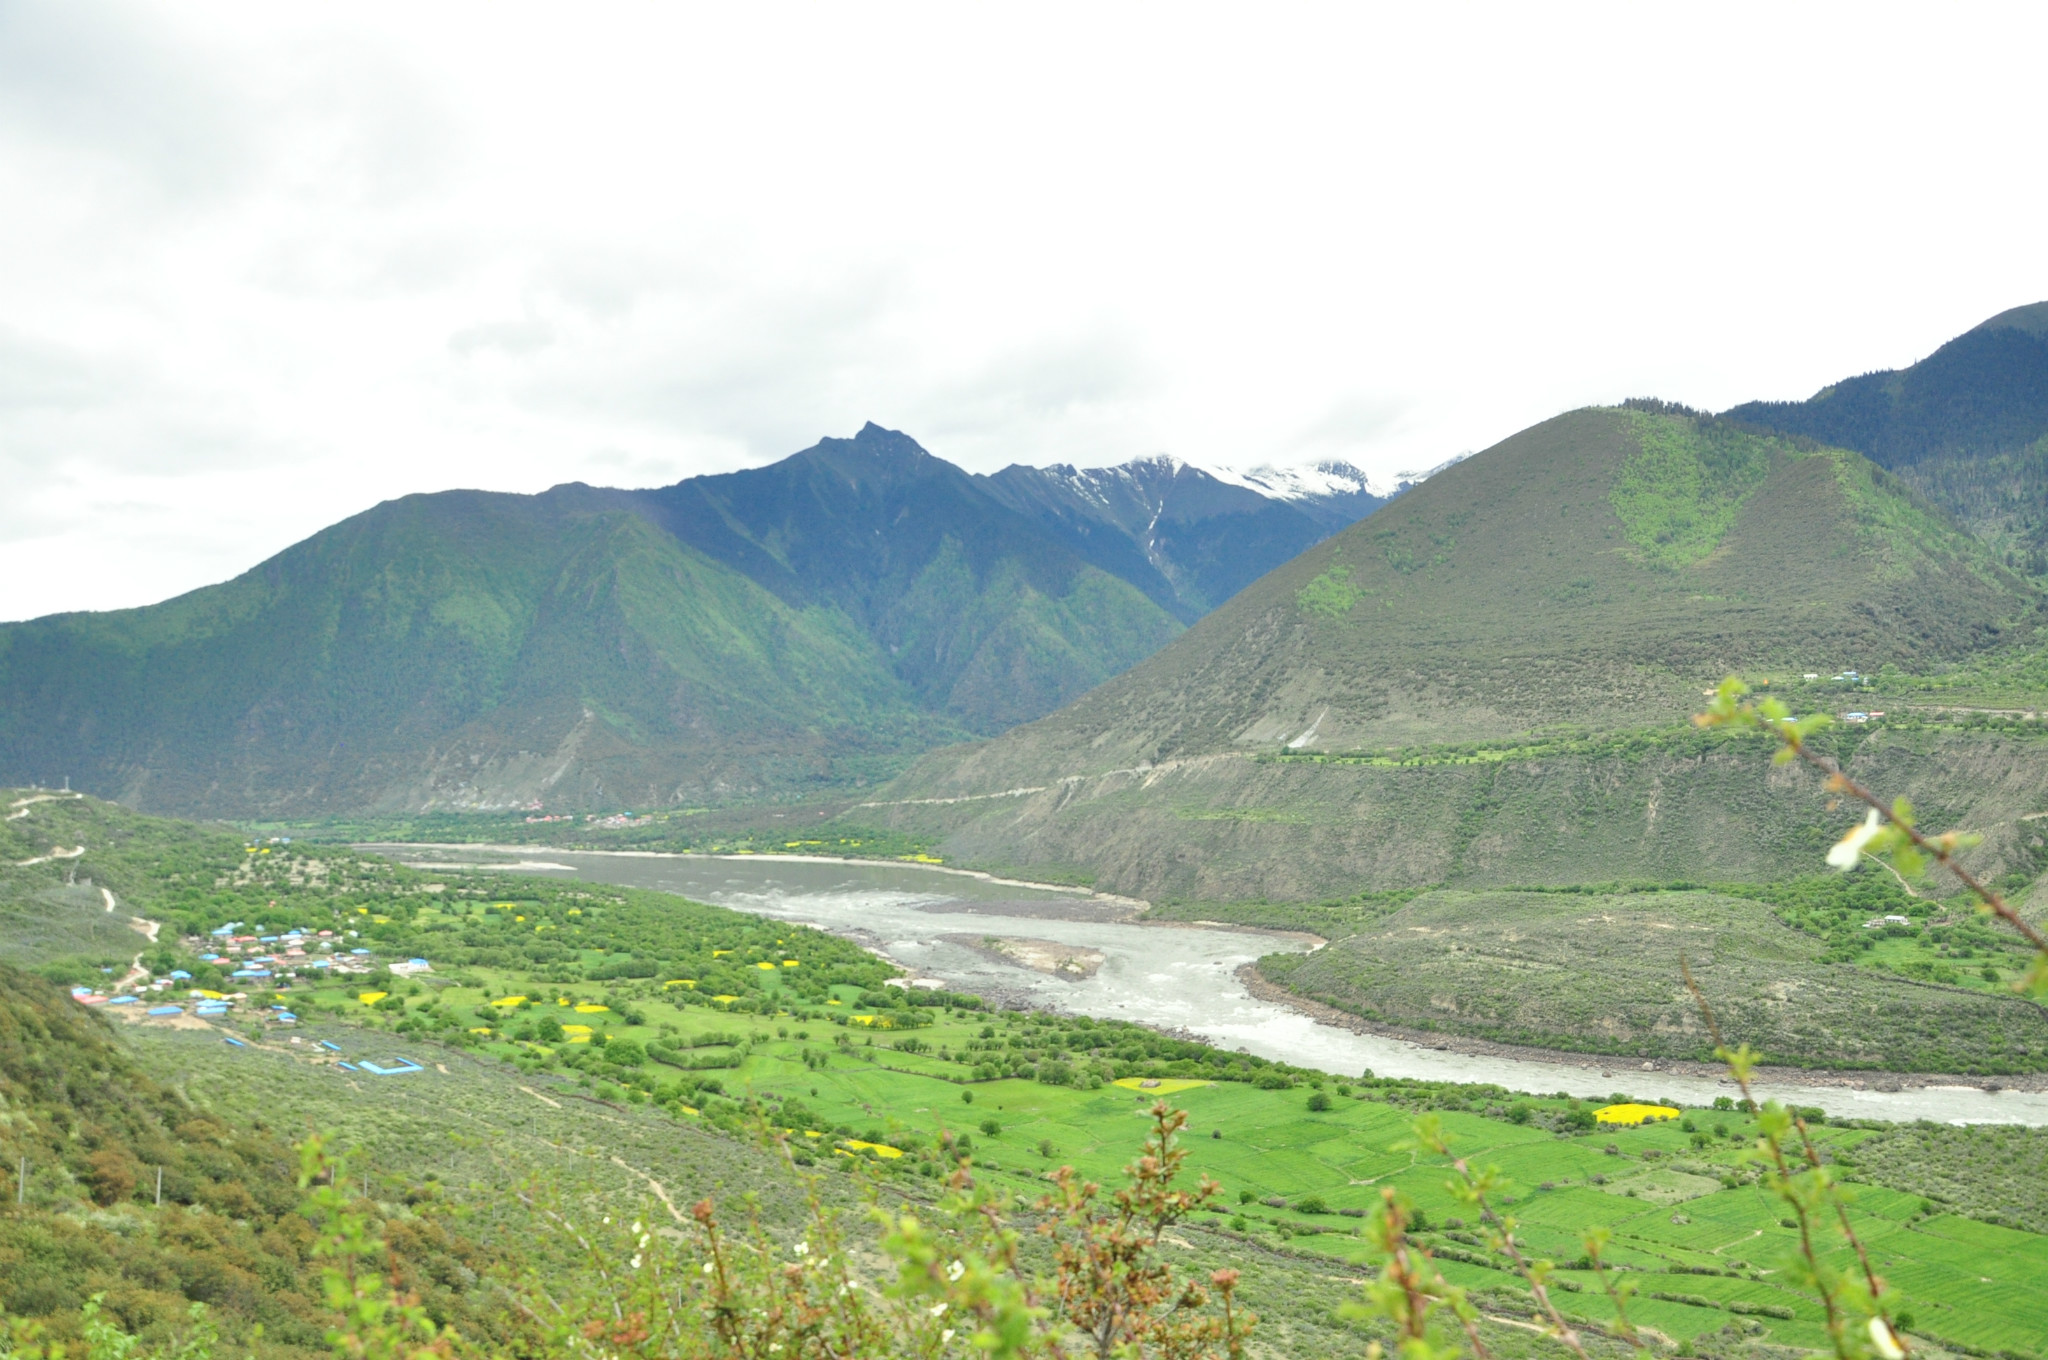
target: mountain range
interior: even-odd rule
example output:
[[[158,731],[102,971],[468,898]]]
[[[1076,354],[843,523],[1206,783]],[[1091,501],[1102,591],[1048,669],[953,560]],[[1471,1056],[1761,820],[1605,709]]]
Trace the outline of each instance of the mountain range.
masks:
[[[1776,808],[1777,841],[1735,834],[1741,761],[1669,736],[1721,675],[1864,676],[1858,700],[1937,709],[1979,693],[2026,708],[2048,693],[2036,544],[2048,526],[2048,303],[2001,313],[1906,369],[1845,380],[1802,402],[1750,403],[1715,416],[1651,399],[1566,413],[1426,476],[1377,487],[1352,466],[1204,470],[1163,456],[1107,468],[1013,466],[974,476],[875,424],[764,467],[637,491],[568,484],[533,497],[458,491],[406,497],[340,522],[233,580],[155,606],[0,625],[0,780],[58,779],[150,809],[248,818],[530,806],[571,811],[812,798],[858,803],[846,816],[938,841],[951,857],[1190,900],[1281,899],[1420,882],[1564,882],[1617,874],[1770,876],[1792,865],[1821,825],[1808,802]],[[1983,854],[2004,865],[2026,860],[2032,756],[1985,757],[1966,735],[1907,743],[1887,732],[1857,749],[1996,831]]]
[[[402,497],[336,524],[230,581],[141,609],[55,616],[0,627],[0,778],[71,780],[145,808],[211,815],[300,816],[343,810],[495,806],[608,807],[725,799],[874,783],[917,752],[1038,718],[1147,655],[1242,586],[1385,501],[1354,468],[1330,463],[1286,484],[1270,469],[1226,481],[1166,458],[1103,469],[1013,467],[979,478],[929,454],[908,437],[870,424],[850,439],[829,439],[769,466],[637,492],[567,484],[533,497],[464,491]]]
[[[1566,413],[1472,456],[1247,588],[1155,655],[1056,713],[985,743],[932,753],[859,814],[933,840],[953,857],[1034,876],[1079,878],[1131,895],[1217,903],[1422,885],[1761,878],[1799,872],[1828,833],[1824,797],[1793,774],[1764,782],[1743,750],[1687,732],[1685,718],[1724,674],[1771,677],[1800,707],[1914,713],[1917,733],[1887,727],[1843,748],[1880,786],[1911,789],[1946,822],[1986,832],[1981,867],[2014,872],[2032,865],[2047,762],[2033,745],[1966,729],[1954,709],[2048,709],[2048,598],[2013,544],[2048,520],[2048,484],[2026,481],[2048,443],[2048,305],[2003,312],[1907,370],[1847,380],[1802,403],[1749,403],[1717,417],[1653,399]],[[1974,513],[1991,501],[2013,509],[2004,520]]]

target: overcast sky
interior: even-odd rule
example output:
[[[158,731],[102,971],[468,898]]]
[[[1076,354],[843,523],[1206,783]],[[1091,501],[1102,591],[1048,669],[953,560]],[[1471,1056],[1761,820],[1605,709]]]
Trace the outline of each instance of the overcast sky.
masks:
[[[1236,465],[1342,457],[1382,476],[1482,447],[1565,408],[1648,393],[1718,409],[1752,397],[1803,397],[1835,377],[1908,363],[1995,311],[2048,297],[2038,7],[1754,6],[816,5],[108,5],[0,3],[0,618],[141,604],[233,575],[320,527],[392,496],[460,486],[531,492],[568,479],[637,486],[763,463],[873,419],[976,471],[1024,461],[1105,464],[1155,452]]]

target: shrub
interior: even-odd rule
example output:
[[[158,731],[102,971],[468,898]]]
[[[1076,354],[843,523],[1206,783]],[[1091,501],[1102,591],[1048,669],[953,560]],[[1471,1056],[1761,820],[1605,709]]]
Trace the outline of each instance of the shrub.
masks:
[[[992,1137],[999,1137],[1002,1132],[1002,1127],[999,1121],[991,1117],[982,1120],[978,1127],[985,1136]]]
[[[108,1149],[93,1153],[88,1160],[88,1174],[93,1200],[103,1206],[110,1206],[125,1200],[133,1193],[137,1180],[137,1164],[122,1151]]]
[[[1726,1304],[1728,1311],[1735,1314],[1765,1316],[1781,1320],[1791,1320],[1797,1315],[1789,1306],[1770,1304],[1733,1301]],[[1906,1325],[1905,1319],[1910,1315],[1901,1314],[1899,1320],[1902,1327]]]
[[[1331,1107],[1331,1100],[1327,1094],[1319,1090],[1309,1096],[1307,1103],[1307,1109],[1312,1112],[1327,1112]]]
[[[1304,1214],[1315,1215],[1327,1214],[1329,1210],[1325,1200],[1319,1195],[1311,1194],[1296,1200],[1293,1207],[1296,1211]]]

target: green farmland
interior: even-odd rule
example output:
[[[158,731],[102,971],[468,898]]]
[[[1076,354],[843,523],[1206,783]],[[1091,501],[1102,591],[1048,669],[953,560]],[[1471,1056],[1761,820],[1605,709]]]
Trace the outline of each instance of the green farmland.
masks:
[[[594,1216],[651,1194],[652,1176],[674,1193],[731,1200],[758,1188],[770,1226],[786,1222],[796,1196],[751,1146],[763,1128],[785,1131],[794,1158],[850,1198],[858,1169],[888,1194],[926,1202],[961,1155],[1028,1206],[1060,1165],[1114,1183],[1145,1134],[1144,1112],[1161,1096],[1189,1112],[1190,1169],[1223,1187],[1213,1209],[1179,1232],[1191,1262],[1242,1265],[1270,1354],[1347,1354],[1371,1333],[1337,1312],[1379,1264],[1360,1228],[1388,1188],[1415,1206],[1417,1238],[1483,1309],[1495,1355],[1546,1354],[1524,1286],[1447,1189],[1444,1158],[1407,1148],[1418,1116],[1437,1116],[1458,1152],[1511,1178],[1502,1201],[1531,1250],[1558,1263],[1566,1312],[1597,1325],[1613,1308],[1582,1260],[1587,1227],[1612,1229],[1606,1260],[1634,1286],[1633,1321],[1703,1356],[1823,1343],[1819,1304],[1795,1283],[1794,1238],[1749,1156],[1757,1125],[1737,1109],[1693,1109],[1649,1127],[1599,1126],[1596,1102],[1521,1097],[1493,1088],[1313,1072],[1087,1016],[988,1011],[976,997],[887,986],[891,967],[848,940],[638,889],[446,869],[425,873],[330,847],[256,845],[75,800],[36,808],[7,829],[22,845],[85,844],[82,856],[14,870],[0,906],[49,929],[18,937],[18,957],[54,981],[115,991],[132,962],[167,995],[243,989],[220,1019],[100,1005],[146,1069],[217,1119],[291,1140],[323,1128],[362,1151],[392,1215],[443,1203],[485,1251],[529,1233],[511,1192],[539,1179]],[[2040,1356],[2048,1205],[2037,1185],[2048,1135],[2015,1129],[1819,1124],[1814,1136],[1854,1194],[1852,1218],[1878,1269],[1901,1290],[1910,1331],[1957,1354]],[[25,1213],[76,1217],[75,1232],[145,1234],[154,1209],[143,1172],[93,1183],[87,1166],[75,1184],[46,1177]],[[71,875],[117,885],[125,908],[163,924],[155,940],[105,929],[120,917],[66,887]],[[13,1311],[75,1309],[87,1281],[54,1269],[41,1295],[0,1294]],[[363,1063],[416,1062],[405,1076],[376,1076]],[[90,1184],[101,1199],[66,1208]],[[1659,1102],[1655,1088],[1613,1094]]]
[[[1416,1205],[1428,1227],[1421,1233],[1450,1279],[1478,1291],[1517,1291],[1521,1282],[1459,1215],[1442,1158],[1403,1149],[1418,1111],[1436,1109],[1461,1154],[1499,1167],[1513,1182],[1510,1208],[1532,1250],[1562,1264],[1567,1310],[1596,1321],[1613,1313],[1591,1272],[1573,1269],[1585,1229],[1605,1224],[1614,1234],[1606,1259],[1638,1283],[1631,1318],[1677,1341],[1719,1333],[1808,1347],[1825,1344],[1819,1305],[1795,1284],[1789,1263],[1797,1241],[1745,1158],[1755,1126],[1736,1111],[1686,1110],[1682,1120],[1646,1126],[1578,1128],[1596,1103],[1515,1098],[1497,1089],[1354,1080],[1272,1068],[1257,1080],[1222,1080],[1171,1090],[1171,1102],[1190,1112],[1190,1167],[1224,1186],[1215,1231],[1364,1274],[1374,1259],[1356,1218],[1390,1185]],[[1005,1053],[1068,1054],[1105,1026],[1063,1017],[992,1015],[954,1007],[917,1030],[873,1032],[843,1005],[748,1015],[608,993],[619,1005],[601,1014],[606,1046],[487,1044],[503,1060],[561,1074],[587,1092],[620,1105],[668,1105],[682,1121],[701,1127],[757,1108],[790,1133],[800,1160],[864,1159],[890,1178],[935,1177],[946,1161],[940,1140],[964,1134],[977,1165],[1030,1197],[1048,1169],[1069,1163],[1094,1180],[1113,1180],[1143,1133],[1145,1112],[1158,1097],[1141,1086],[973,1078],[974,1060],[996,1045]],[[1920,1190],[1854,1185],[1854,1224],[1884,1274],[1903,1290],[1918,1335],[1992,1352],[2034,1353],[2041,1289],[2048,1284],[2048,1237],[1950,1213]],[[685,1073],[653,1060],[628,1067],[598,1057],[627,1039],[643,1050],[666,1039],[689,1054],[721,1054],[738,1065]],[[1818,1126],[1819,1146],[1857,1178],[1859,1145],[1890,1136],[1875,1128]],[[438,993],[442,1005],[459,1011],[516,980],[478,978]],[[848,1146],[856,1141],[904,1151],[898,1158]],[[1170,1090],[1172,1062],[1149,1065]],[[711,1074],[719,1090],[684,1085]]]

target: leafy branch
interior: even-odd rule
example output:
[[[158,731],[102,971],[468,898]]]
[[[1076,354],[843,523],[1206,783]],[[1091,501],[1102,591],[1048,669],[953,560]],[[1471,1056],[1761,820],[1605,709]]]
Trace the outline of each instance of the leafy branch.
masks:
[[[1726,1063],[1748,1106],[1758,1110],[1759,1140],[1751,1156],[1766,1165],[1769,1189],[1792,1209],[1798,1230],[1803,1282],[1819,1296],[1824,1308],[1826,1330],[1838,1360],[1861,1360],[1872,1353],[1884,1360],[1903,1360],[1909,1350],[1893,1320],[1884,1282],[1874,1271],[1867,1252],[1851,1225],[1844,1199],[1814,1145],[1804,1120],[1773,1101],[1757,1104],[1751,1082],[1759,1059],[1747,1043],[1731,1050],[1723,1040],[1713,1012],[1685,960],[1680,959],[1684,983],[1701,1012],[1716,1044],[1716,1055]],[[1836,1227],[1855,1252],[1864,1271],[1866,1290],[1859,1296],[1823,1259],[1814,1241],[1820,1220],[1832,1210]],[[1796,1171],[1786,1153],[1787,1134],[1796,1130],[1803,1150],[1803,1165]],[[1846,1313],[1855,1305],[1865,1314],[1864,1337],[1854,1336]]]

